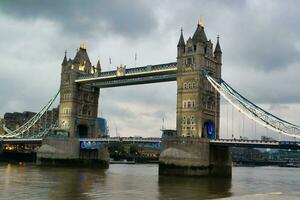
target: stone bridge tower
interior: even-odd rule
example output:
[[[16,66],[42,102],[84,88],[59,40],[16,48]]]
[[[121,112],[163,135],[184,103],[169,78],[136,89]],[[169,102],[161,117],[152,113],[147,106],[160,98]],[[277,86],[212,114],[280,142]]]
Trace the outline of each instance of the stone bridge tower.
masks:
[[[177,66],[178,70],[177,75],[177,134],[186,137],[212,138],[210,139],[218,138],[220,118],[220,97],[203,75],[203,72],[206,71],[217,80],[220,80],[221,76],[222,54],[218,38],[216,46],[214,50],[211,40],[208,41],[205,33],[203,23],[199,22],[192,38],[190,36],[186,42],[185,42],[182,31],[180,37],[177,47],[178,52],[177,57]]]
[[[88,56],[86,48],[84,44],[81,44],[79,50],[78,50],[74,59],[67,59],[66,53],[62,65],[61,76],[60,97],[59,120],[59,127],[69,132],[69,137],[73,138],[76,137],[86,138],[87,137],[95,137],[97,133],[97,121],[98,109],[99,89],[87,84],[86,85],[75,83],[75,81],[79,75],[86,74],[92,74],[101,71],[100,63],[98,60],[96,67],[92,65]]]

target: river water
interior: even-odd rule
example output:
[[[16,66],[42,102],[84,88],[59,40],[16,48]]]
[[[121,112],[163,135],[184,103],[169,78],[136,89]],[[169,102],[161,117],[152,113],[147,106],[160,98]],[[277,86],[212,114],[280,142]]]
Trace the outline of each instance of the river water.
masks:
[[[115,200],[119,199],[126,200],[146,200],[150,199],[171,200],[222,199],[239,199],[243,200],[250,199],[300,199],[300,168],[258,167],[233,167],[233,175],[232,179],[218,179],[198,178],[176,177],[158,177],[158,165],[139,164],[135,165],[121,165],[116,164],[110,165],[109,169],[105,170],[74,168],[38,167],[34,165],[27,164],[23,165],[0,164],[0,199],[6,200],[11,199],[51,199],[55,200],[70,199],[96,199]]]

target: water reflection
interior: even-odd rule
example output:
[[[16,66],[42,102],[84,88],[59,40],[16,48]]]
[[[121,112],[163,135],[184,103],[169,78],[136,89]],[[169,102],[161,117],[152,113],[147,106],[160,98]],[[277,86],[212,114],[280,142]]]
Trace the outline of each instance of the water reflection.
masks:
[[[233,179],[206,178],[176,177],[158,177],[158,165],[111,165],[109,170],[72,168],[46,167],[38,167],[34,165],[22,165],[0,164],[0,200],[15,199],[28,199],[33,200],[50,199],[54,200],[73,199],[86,199],[90,200],[97,199],[114,200],[118,199],[131,200],[150,200],[155,199],[166,200],[170,199],[175,200],[190,199],[188,200],[207,199],[215,199],[233,196],[233,198],[243,199],[251,199],[248,195],[278,193],[295,197],[294,199],[299,199],[299,193],[294,193],[299,191],[300,183],[300,173],[299,169],[271,167],[259,168],[233,168]],[[243,198],[243,194],[248,196]]]
[[[163,176],[159,178],[159,199],[163,200],[168,199],[211,199],[222,198],[231,196],[231,179],[215,178],[200,178],[194,177],[196,178],[186,177],[173,177]]]
[[[90,169],[68,168],[67,170],[63,168],[49,168],[47,169],[43,168],[42,170],[47,172],[47,177],[51,177],[50,180],[57,183],[51,187],[48,196],[49,199],[57,200],[74,199],[87,199],[87,200],[91,199],[90,194],[89,194],[95,182],[96,181],[100,183],[105,183],[105,170]]]

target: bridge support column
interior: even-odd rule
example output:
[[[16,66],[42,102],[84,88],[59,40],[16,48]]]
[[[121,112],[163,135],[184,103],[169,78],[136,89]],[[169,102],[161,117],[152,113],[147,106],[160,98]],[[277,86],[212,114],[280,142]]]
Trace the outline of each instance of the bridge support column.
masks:
[[[210,145],[208,139],[200,138],[191,138],[178,137],[174,138],[164,138],[162,142],[163,151],[160,156],[159,167],[159,175],[184,176],[212,176],[231,177],[231,158],[230,149],[225,147],[215,147]]]
[[[232,171],[232,160],[231,151],[230,147],[226,147],[214,146],[210,145],[210,175],[216,176],[231,177]]]
[[[67,139],[43,139],[42,146],[38,149],[37,154],[37,164],[43,165],[66,166],[82,166],[102,168],[108,168],[109,162],[109,154],[107,148],[95,149],[93,156],[88,157],[88,158],[80,156],[81,155],[80,140],[72,138]]]

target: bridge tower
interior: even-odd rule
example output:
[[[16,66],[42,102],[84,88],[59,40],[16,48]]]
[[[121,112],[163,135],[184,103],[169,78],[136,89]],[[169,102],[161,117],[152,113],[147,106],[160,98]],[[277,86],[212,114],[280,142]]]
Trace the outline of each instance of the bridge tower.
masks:
[[[216,46],[214,51],[212,41],[207,39],[202,21],[200,21],[197,25],[194,35],[185,42],[182,31],[180,37],[177,47],[177,70],[178,68],[177,77],[177,131],[178,135],[186,137],[207,138],[213,139],[218,138],[220,118],[220,97],[203,75],[203,72],[206,71],[217,80],[220,80],[221,76],[222,57],[222,53],[219,42],[219,37],[218,37]]]
[[[78,50],[74,59],[67,59],[66,52],[62,64],[61,77],[60,96],[59,119],[59,127],[69,132],[69,137],[73,138],[75,137],[79,137],[83,138],[96,136],[97,126],[98,105],[99,93],[99,89],[92,86],[88,84],[81,84],[75,83],[75,81],[79,75],[92,74],[102,71],[99,60],[96,66],[92,66],[85,45],[81,44]]]

